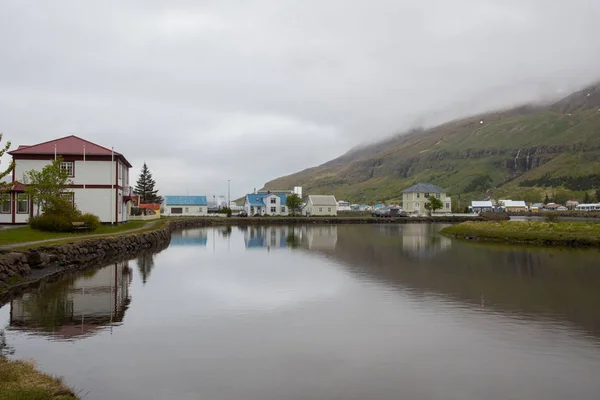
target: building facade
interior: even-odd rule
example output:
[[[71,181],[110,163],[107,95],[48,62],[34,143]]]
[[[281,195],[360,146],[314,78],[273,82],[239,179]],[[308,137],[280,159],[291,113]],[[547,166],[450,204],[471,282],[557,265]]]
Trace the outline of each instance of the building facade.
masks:
[[[258,193],[248,194],[245,196],[244,209],[249,216],[260,215],[260,216],[269,215],[288,215],[289,213],[286,203],[287,199],[287,193],[276,193],[268,192],[266,193]]]
[[[302,214],[308,216],[333,216],[337,215],[337,210],[338,204],[335,196],[331,195],[309,195],[306,202],[305,206],[302,210]]]
[[[451,198],[448,197],[445,190],[435,185],[427,183],[419,183],[406,189],[402,193],[403,205],[403,209],[408,212],[415,213],[422,213],[427,211],[425,206],[429,201],[429,197],[435,197],[441,200],[443,205],[442,209],[437,210],[437,212],[449,213],[452,209],[451,204]]]
[[[208,204],[206,196],[165,196],[163,201],[162,208],[163,210],[162,215],[167,216],[178,216],[182,217],[187,216],[193,217],[200,216],[208,216]]]
[[[11,224],[26,224],[29,218],[37,212],[37,207],[31,203],[24,193],[24,188],[27,184],[25,172],[32,170],[40,171],[55,160],[59,155],[62,159],[61,168],[69,172],[70,185],[64,195],[83,213],[91,213],[98,216],[103,223],[121,223],[129,220],[129,203],[133,197],[132,189],[129,185],[129,170],[132,166],[122,154],[72,135],[66,137],[30,146],[21,145],[15,150],[9,152],[15,162],[15,167],[12,173],[12,185],[14,189],[10,192],[12,204],[2,204],[2,213],[0,213],[0,223]]]

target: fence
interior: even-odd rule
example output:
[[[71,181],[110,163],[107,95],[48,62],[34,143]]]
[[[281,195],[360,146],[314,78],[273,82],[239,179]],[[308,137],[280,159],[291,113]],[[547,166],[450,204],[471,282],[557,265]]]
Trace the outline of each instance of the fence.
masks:
[[[143,221],[151,220],[160,219],[160,215],[156,214],[152,214],[154,215],[139,215],[137,216],[131,215],[129,219],[132,221],[140,220]]]

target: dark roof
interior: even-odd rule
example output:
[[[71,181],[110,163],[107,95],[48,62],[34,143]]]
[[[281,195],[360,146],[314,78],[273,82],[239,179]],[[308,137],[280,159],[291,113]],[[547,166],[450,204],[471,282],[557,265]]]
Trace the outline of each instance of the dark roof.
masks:
[[[126,160],[122,154],[107,148],[78,137],[74,135],[64,137],[33,145],[21,145],[15,150],[9,152],[10,155],[54,155],[56,145],[56,153],[59,155],[83,155],[83,147],[85,144],[85,151],[86,155],[111,156],[114,152],[114,156],[120,158],[130,167],[130,163]]]
[[[428,183],[419,183],[417,184],[412,186],[402,191],[404,192],[401,193],[409,193],[413,192],[426,193],[446,193],[446,190],[443,189],[435,185]]]

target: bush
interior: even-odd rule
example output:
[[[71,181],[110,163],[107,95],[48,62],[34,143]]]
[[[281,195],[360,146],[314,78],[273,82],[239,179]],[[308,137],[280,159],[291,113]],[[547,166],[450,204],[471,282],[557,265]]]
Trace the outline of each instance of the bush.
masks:
[[[46,214],[62,216],[68,219],[72,222],[80,218],[82,213],[75,207],[71,201],[61,198],[59,198],[49,203],[45,206],[43,211],[46,216]]]
[[[29,218],[29,223],[32,228],[38,230],[52,232],[69,232],[73,230],[72,221],[71,219],[64,215],[48,214],[43,214],[43,215]]]
[[[546,212],[545,215],[545,221],[553,223],[554,222],[558,222],[559,218],[559,215],[552,212]]]
[[[85,213],[87,214],[82,214],[80,218],[80,221],[85,223],[89,227],[92,232],[99,228],[99,227],[101,223],[99,217],[95,215],[90,213]]]
[[[504,213],[491,212],[487,211],[489,212],[484,212],[479,215],[482,218],[487,221],[505,221],[510,219],[510,217]]]

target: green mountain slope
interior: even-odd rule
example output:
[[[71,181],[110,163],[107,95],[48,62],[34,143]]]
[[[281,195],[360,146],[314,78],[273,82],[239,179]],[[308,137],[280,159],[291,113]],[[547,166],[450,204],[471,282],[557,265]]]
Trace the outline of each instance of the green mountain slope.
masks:
[[[305,193],[335,194],[337,198],[355,202],[399,201],[402,189],[418,182],[429,182],[445,188],[453,195],[460,193],[465,200],[486,196],[519,198],[531,201],[540,201],[547,194],[559,201],[566,197],[583,197],[586,190],[593,195],[593,190],[600,187],[600,83],[573,94],[554,104],[546,106],[530,106],[476,116],[454,121],[426,130],[417,130],[368,146],[352,150],[338,158],[316,167],[267,182],[264,188],[271,189],[303,186]]]

